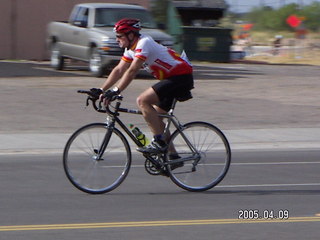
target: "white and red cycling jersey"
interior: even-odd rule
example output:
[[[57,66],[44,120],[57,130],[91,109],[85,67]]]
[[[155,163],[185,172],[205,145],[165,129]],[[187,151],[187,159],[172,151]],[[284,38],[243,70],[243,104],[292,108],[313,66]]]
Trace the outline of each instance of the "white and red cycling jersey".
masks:
[[[136,57],[144,61],[144,67],[148,72],[152,73],[154,77],[160,80],[169,78],[172,76],[188,74],[192,74],[192,66],[186,61],[181,58],[180,55],[173,50],[155,42],[151,37],[145,35],[141,35],[138,41],[129,49],[125,49],[122,59],[127,62],[131,63],[135,57]]]

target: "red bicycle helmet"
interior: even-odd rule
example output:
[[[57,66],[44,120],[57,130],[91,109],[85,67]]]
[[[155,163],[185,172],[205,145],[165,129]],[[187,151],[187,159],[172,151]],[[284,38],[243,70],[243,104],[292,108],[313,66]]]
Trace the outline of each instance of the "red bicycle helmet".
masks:
[[[117,22],[114,27],[114,32],[121,33],[127,33],[132,31],[134,32],[138,32],[142,29],[141,28],[140,20],[131,18],[124,18]]]

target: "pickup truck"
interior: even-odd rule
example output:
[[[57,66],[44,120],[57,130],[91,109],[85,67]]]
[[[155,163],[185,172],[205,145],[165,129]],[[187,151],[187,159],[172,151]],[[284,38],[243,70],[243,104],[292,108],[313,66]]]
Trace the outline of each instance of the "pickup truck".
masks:
[[[123,53],[123,49],[118,46],[113,29],[115,23],[119,20],[127,17],[140,19],[142,26],[141,33],[152,36],[158,42],[171,48],[173,44],[173,38],[169,35],[158,29],[150,13],[143,7],[136,5],[123,4],[103,3],[76,4],[72,11],[68,22],[52,22],[48,24],[47,32],[47,43],[50,53],[51,66],[57,70],[62,70],[65,65],[65,59],[72,59],[84,61],[89,63],[89,68],[92,74],[97,77],[101,77],[113,66],[119,61]]]

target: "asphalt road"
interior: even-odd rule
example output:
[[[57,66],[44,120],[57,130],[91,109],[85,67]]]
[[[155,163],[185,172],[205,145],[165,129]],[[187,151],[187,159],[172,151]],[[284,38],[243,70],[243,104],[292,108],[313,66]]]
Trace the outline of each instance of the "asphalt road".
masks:
[[[204,193],[193,193],[182,190],[165,177],[148,175],[144,170],[142,159],[134,154],[133,167],[124,183],[114,191],[103,195],[95,196],[86,194],[73,187],[63,173],[60,155],[21,155],[1,156],[0,193],[0,235],[2,240],[13,239],[17,240],[84,239],[155,239],[247,239],[318,239],[320,217],[315,215],[320,213],[319,202],[320,187],[319,176],[320,164],[319,157],[320,151],[275,151],[277,152],[262,151],[258,152],[238,152],[234,154],[232,166],[227,176],[220,185]],[[258,213],[260,219],[250,219],[254,211]]]

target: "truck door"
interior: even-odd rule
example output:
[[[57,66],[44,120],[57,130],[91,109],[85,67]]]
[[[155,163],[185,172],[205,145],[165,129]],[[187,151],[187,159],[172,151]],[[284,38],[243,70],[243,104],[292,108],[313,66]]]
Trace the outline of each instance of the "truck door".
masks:
[[[69,33],[67,37],[66,38],[66,42],[68,46],[68,52],[66,52],[66,55],[69,55],[81,60],[86,60],[88,51],[87,32],[88,19],[89,13],[89,9],[85,7],[80,7],[76,14],[75,15],[73,20],[71,20],[70,25]]]

